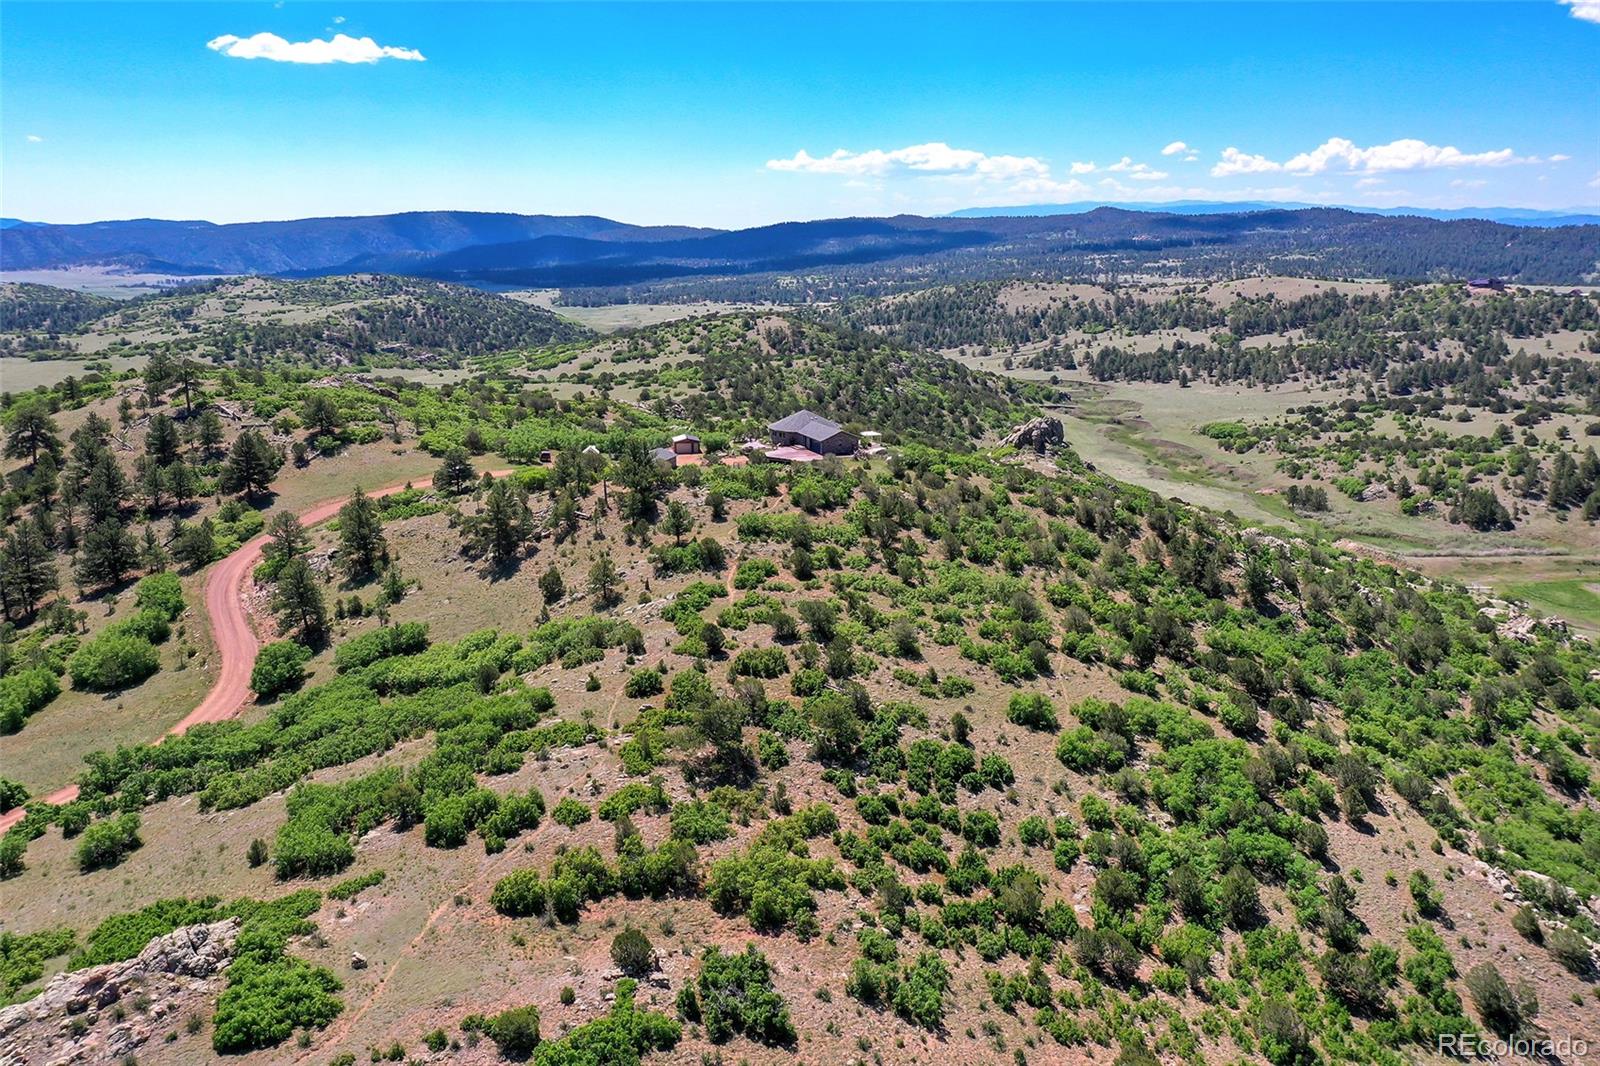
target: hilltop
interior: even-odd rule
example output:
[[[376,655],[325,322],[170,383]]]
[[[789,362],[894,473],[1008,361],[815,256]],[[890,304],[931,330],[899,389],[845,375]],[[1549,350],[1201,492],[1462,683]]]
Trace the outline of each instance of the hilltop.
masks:
[[[28,1001],[50,973],[106,965],[117,976],[103,1006],[55,1018],[98,971],[73,977],[0,1027],[25,1054],[136,1054],[141,1062],[422,1059],[480,1064],[528,1052],[540,1063],[617,1041],[625,1061],[1046,1061],[1092,1053],[1124,1060],[1394,1061],[1427,1052],[1440,1033],[1560,1034],[1592,1039],[1600,827],[1590,798],[1600,734],[1600,656],[1557,624],[1281,528],[1264,530],[1109,479],[1067,449],[1019,453],[997,439],[1048,394],[896,340],[786,314],[745,311],[468,358],[472,376],[438,389],[375,373],[306,374],[295,352],[272,352],[244,370],[166,363],[127,379],[97,373],[8,402],[8,566],[34,583],[7,582],[5,784],[5,996]],[[208,575],[264,528],[273,534],[240,599],[264,642],[239,715],[152,744],[212,690],[221,662]],[[793,466],[752,460],[739,443],[801,406],[883,436],[887,452]],[[650,451],[690,432],[702,461],[672,469]],[[71,803],[37,800],[76,779]],[[284,515],[338,516],[301,530]],[[220,313],[249,323],[248,301]]]
[[[191,357],[245,363],[291,355],[309,365],[339,365],[354,362],[393,366],[457,363],[464,357],[576,339],[589,331],[539,306],[468,287],[402,277],[360,274],[317,279],[231,278],[192,284],[123,302],[40,285],[0,285],[0,352],[38,359],[125,356]]]

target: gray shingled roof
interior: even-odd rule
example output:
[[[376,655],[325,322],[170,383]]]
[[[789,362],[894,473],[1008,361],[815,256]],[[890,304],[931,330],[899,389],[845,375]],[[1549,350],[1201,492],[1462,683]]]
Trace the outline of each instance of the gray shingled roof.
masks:
[[[769,425],[769,430],[775,433],[796,433],[817,441],[825,440],[842,430],[839,425],[808,410],[802,410]]]

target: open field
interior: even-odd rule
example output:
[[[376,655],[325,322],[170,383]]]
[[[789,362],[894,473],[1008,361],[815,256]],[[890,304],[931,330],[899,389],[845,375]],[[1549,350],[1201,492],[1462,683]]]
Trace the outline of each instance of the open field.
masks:
[[[1326,512],[1291,511],[1281,493],[1304,478],[1286,473],[1276,448],[1229,450],[1202,430],[1209,424],[1223,422],[1271,428],[1311,404],[1328,410],[1362,395],[1363,379],[1250,383],[1096,381],[1082,365],[1092,351],[1109,344],[1124,352],[1147,356],[1171,345],[1205,345],[1207,330],[1175,328],[1135,332],[1068,332],[984,352],[967,345],[944,353],[972,367],[1031,382],[1053,384],[1071,397],[1060,409],[1069,444],[1104,473],[1198,505],[1235,514],[1250,522],[1291,526],[1321,536],[1369,544],[1430,573],[1491,587],[1504,595],[1524,595],[1538,609],[1559,614],[1586,631],[1600,636],[1600,624],[1583,581],[1600,553],[1600,529],[1553,513],[1536,500],[1520,509],[1515,531],[1477,532],[1442,520],[1441,515],[1409,515],[1392,494],[1374,501],[1357,501],[1329,486]],[[1371,297],[1388,291],[1387,283],[1259,278],[1188,286],[1152,285],[1129,289],[1132,299],[1150,302],[1190,291],[1221,307],[1238,297],[1290,300],[1327,291]],[[1045,312],[1077,301],[1110,301],[1111,292],[1096,286],[1018,283],[998,291],[997,302],[1007,313]],[[1550,451],[1580,453],[1593,416],[1560,410],[1516,429],[1518,443]],[[1558,329],[1509,341],[1513,350],[1548,359],[1592,360],[1593,331]],[[1481,406],[1463,409],[1448,420],[1422,423],[1423,427],[1462,441],[1494,434],[1509,418]],[[1308,471],[1324,483],[1343,473],[1387,475],[1381,464],[1345,461],[1342,468],[1325,463]],[[1304,343],[1299,330],[1244,336],[1245,350]],[[1392,412],[1376,414],[1367,433],[1398,439],[1413,430]],[[1063,347],[1077,354],[1079,367],[1049,369],[1054,352]],[[1540,580],[1532,583],[1520,577],[1524,566],[1537,566]],[[1462,346],[1445,339],[1439,350],[1459,356]]]
[[[741,304],[707,301],[662,304],[634,303],[593,306],[573,305],[558,303],[559,290],[508,291],[505,295],[546,308],[562,317],[603,333],[610,333],[688,318],[767,308],[772,305]]]
[[[49,387],[59,384],[69,377],[79,377],[106,364],[115,372],[142,368],[147,360],[146,356],[108,355],[93,358],[34,360],[10,356],[0,356],[0,391],[23,392],[42,386]]]
[[[45,285],[120,299],[129,299],[179,285],[192,283],[195,279],[190,276],[132,272],[91,266],[69,268],[16,271],[0,271],[0,283],[28,283]]]

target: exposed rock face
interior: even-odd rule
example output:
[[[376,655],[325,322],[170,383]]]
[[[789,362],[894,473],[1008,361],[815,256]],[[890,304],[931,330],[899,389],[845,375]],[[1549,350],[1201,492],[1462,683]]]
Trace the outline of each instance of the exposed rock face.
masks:
[[[1041,417],[1032,420],[1018,427],[1005,437],[1001,443],[1019,448],[1031,448],[1036,451],[1043,452],[1049,447],[1062,444],[1064,440],[1064,427],[1060,420],[1050,417]]]
[[[58,1064],[118,1061],[133,1053],[159,1029],[178,1025],[175,1015],[213,1000],[222,983],[220,975],[232,959],[241,922],[235,917],[214,923],[189,926],[153,940],[136,958],[56,975],[34,999],[0,1010],[0,1061]],[[127,997],[138,1001],[120,1010],[113,1010]],[[171,1019],[165,1027],[157,1025],[164,1019]]]

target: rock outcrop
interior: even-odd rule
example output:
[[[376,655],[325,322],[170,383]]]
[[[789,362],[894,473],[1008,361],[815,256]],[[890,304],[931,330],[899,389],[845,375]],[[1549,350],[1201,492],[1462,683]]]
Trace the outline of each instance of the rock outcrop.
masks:
[[[123,1060],[152,1037],[164,1018],[175,1027],[177,1015],[191,1008],[207,1007],[221,989],[221,973],[232,959],[240,925],[237,917],[216,922],[185,927],[151,941],[136,958],[56,975],[34,999],[0,1010],[0,1060],[44,1064],[92,1063]]]
[[[1002,440],[1001,444],[1022,448],[1030,448],[1041,453],[1051,446],[1056,446],[1064,443],[1064,426],[1060,420],[1050,417],[1038,417],[1016,428]]]

